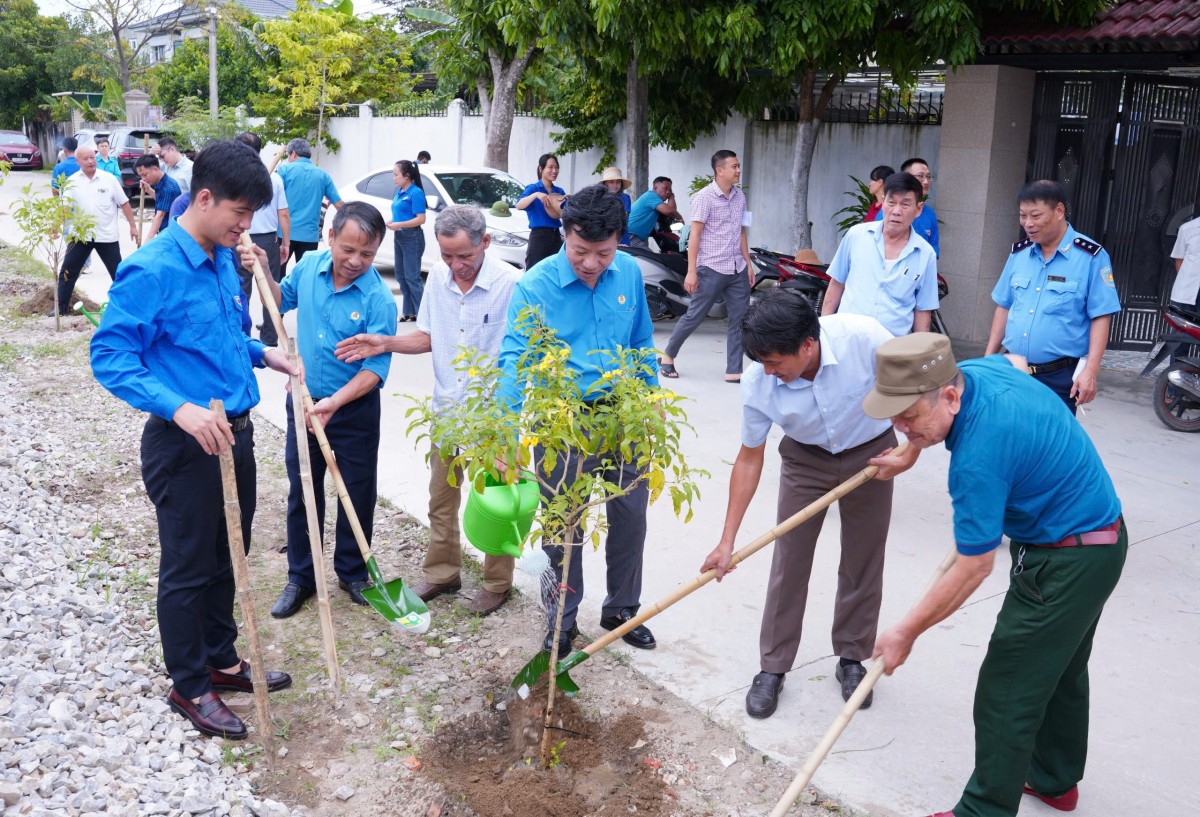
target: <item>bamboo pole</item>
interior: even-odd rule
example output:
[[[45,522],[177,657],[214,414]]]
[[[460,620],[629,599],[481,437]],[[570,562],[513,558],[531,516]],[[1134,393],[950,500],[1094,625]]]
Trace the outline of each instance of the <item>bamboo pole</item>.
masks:
[[[139,208],[137,226],[137,246],[141,248],[143,241],[143,233],[145,206],[145,189],[144,182],[139,181]],[[149,150],[149,134],[144,134],[144,155],[148,154]],[[134,171],[136,177],[137,176],[136,165]]]
[[[245,624],[245,631],[251,657],[251,675],[260,742],[268,768],[272,768],[274,760],[274,726],[270,716],[265,666],[241,526],[242,522],[232,448],[227,446],[219,456],[228,540],[239,604]],[[222,418],[226,417],[222,401],[214,399],[210,403],[210,409]]]

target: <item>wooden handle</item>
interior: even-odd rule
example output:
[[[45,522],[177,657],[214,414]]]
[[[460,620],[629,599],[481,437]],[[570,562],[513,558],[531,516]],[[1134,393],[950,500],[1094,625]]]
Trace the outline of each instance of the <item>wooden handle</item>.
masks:
[[[139,210],[137,226],[137,242],[138,248],[143,244],[143,229],[145,206],[145,188],[139,177]],[[149,143],[148,134],[144,134],[144,154],[148,153]],[[137,177],[136,164],[134,170],[134,175]]]
[[[268,768],[274,767],[273,724],[270,716],[263,650],[261,644],[242,532],[240,507],[232,449],[227,445],[219,456],[227,531],[227,535],[240,609],[245,622],[245,632],[251,656],[251,676],[259,736]],[[210,401],[210,410],[222,418],[226,418],[222,400]]]
[[[733,567],[826,508],[839,499],[874,478],[879,470],[877,466],[868,466],[815,501],[758,537],[731,556],[729,567]],[[714,579],[717,575],[716,569],[710,569],[688,584],[681,587],[663,599],[649,605],[627,622],[586,646],[583,652],[590,656]],[[905,441],[896,447],[892,453],[898,455],[904,453],[909,443]]]
[[[885,670],[885,664],[881,658],[874,661],[872,666],[851,697],[847,701],[824,736],[771,812],[769,817],[784,817],[807,786],[815,773],[877,682]],[[951,548],[938,567],[917,604],[926,596],[938,581],[953,564],[957,557],[957,549]]]

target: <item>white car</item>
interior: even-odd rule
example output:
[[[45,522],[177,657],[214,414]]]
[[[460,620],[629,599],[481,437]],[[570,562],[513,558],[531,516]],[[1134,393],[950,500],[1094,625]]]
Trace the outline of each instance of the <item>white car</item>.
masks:
[[[426,195],[427,218],[423,228],[425,236],[425,249],[422,259],[422,270],[427,273],[441,257],[434,234],[434,223],[437,213],[450,204],[475,205],[482,210],[491,239],[488,254],[523,271],[530,229],[526,213],[514,207],[526,185],[502,171],[480,167],[450,166],[427,164],[420,166],[422,185]],[[392,174],[393,166],[389,165],[365,175],[337,191],[344,201],[363,201],[374,205],[388,222],[392,221],[391,204],[396,189]],[[375,266],[393,269],[395,265],[393,234],[389,233],[379,248],[375,261]],[[499,201],[508,202],[511,215],[503,217],[491,213],[492,205]],[[326,213],[322,236],[327,235],[337,209],[330,207]]]

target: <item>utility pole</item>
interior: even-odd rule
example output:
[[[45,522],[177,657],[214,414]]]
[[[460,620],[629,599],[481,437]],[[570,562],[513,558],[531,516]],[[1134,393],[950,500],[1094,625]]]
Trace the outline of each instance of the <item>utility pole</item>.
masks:
[[[217,47],[216,43],[218,10],[215,6],[209,5],[206,10],[209,20],[209,79],[210,115],[214,123],[218,118],[217,56]]]

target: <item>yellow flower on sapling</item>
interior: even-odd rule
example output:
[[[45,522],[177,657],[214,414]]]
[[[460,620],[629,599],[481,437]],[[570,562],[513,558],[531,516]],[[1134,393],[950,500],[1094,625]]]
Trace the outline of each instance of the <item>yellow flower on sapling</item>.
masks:
[[[467,373],[470,378],[474,378],[479,375],[479,371],[474,367],[470,367],[467,372]]]

